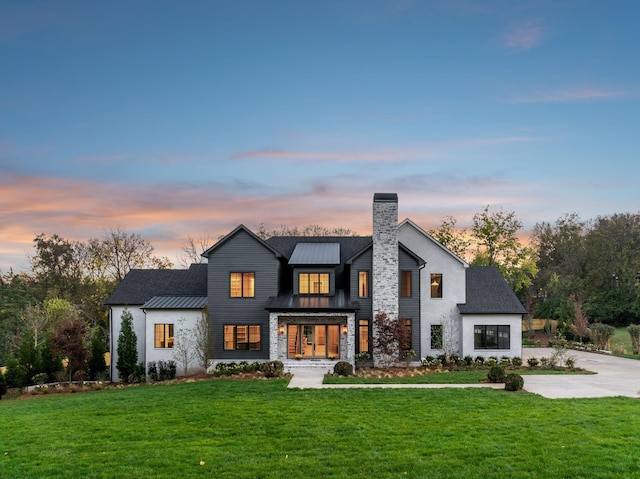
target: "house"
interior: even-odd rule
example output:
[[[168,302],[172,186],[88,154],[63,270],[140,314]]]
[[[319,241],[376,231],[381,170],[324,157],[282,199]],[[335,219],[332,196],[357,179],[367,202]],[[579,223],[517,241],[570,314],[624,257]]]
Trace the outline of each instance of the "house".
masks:
[[[222,362],[283,360],[287,365],[328,366],[341,359],[355,364],[356,353],[369,352],[378,360],[372,344],[376,333],[374,319],[377,312],[385,312],[390,318],[400,320],[410,339],[401,347],[414,350],[417,358],[455,353],[462,356],[521,356],[521,320],[525,310],[496,267],[473,267],[455,255],[409,219],[398,224],[398,199],[395,193],[375,193],[373,201],[373,236],[331,237],[274,237],[264,240],[241,224],[202,254],[207,264],[194,264],[187,270],[131,270],[106,303],[110,308],[112,376],[117,381],[117,340],[122,312],[127,309],[132,313],[138,340],[139,361],[145,362],[172,359],[175,336],[180,328],[191,328],[207,309],[209,325],[209,365]],[[189,365],[190,371],[198,371],[196,362]]]

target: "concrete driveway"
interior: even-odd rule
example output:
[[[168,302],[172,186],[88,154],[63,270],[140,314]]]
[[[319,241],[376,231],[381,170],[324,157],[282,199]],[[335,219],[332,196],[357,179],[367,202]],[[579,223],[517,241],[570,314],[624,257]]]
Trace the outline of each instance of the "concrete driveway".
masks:
[[[548,398],[586,398],[624,396],[636,398],[640,397],[640,361],[601,354],[569,350],[568,355],[576,357],[576,367],[598,374],[572,375],[524,375],[525,384],[524,389],[529,392],[539,394]],[[523,361],[526,366],[526,360],[531,357],[549,357],[553,352],[553,348],[523,348]]]

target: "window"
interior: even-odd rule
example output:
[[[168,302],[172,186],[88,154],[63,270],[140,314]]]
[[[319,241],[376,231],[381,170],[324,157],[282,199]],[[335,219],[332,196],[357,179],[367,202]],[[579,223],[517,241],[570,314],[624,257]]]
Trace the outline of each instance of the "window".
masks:
[[[506,325],[474,325],[474,349],[510,349],[510,326]]]
[[[358,297],[364,298],[369,297],[369,271],[359,271],[358,276]]]
[[[359,320],[359,352],[369,352],[369,321],[366,319],[362,320]]]
[[[443,298],[442,279],[443,274],[431,274],[430,284],[431,294],[431,298]]]
[[[401,351],[407,351],[412,349],[412,319],[399,319],[401,328],[401,335],[399,343]]]
[[[299,273],[299,294],[329,294],[329,273]]]
[[[412,297],[412,271],[401,271],[401,297]]]
[[[255,295],[254,285],[255,281],[255,273],[249,272],[232,272],[230,275],[230,297],[254,297]]]
[[[224,350],[261,350],[261,327],[258,325],[224,325]]]
[[[173,348],[174,340],[174,324],[155,324],[155,338],[154,340],[155,348]]]
[[[432,324],[430,332],[430,349],[435,350],[439,350],[443,349],[443,326],[440,324]]]

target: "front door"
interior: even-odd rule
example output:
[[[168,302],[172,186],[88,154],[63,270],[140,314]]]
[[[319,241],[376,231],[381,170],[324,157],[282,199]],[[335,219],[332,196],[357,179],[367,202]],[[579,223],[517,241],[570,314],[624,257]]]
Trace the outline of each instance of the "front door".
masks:
[[[339,326],[322,324],[318,325],[290,325],[288,327],[289,357],[299,357],[307,359],[320,358],[337,358],[339,355]]]

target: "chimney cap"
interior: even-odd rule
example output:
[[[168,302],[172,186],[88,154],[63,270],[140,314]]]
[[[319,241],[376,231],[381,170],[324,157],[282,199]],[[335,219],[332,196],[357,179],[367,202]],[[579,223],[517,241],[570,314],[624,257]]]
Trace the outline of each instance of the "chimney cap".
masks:
[[[382,203],[383,202],[389,202],[396,203],[398,202],[398,198],[397,193],[374,193],[374,202]]]

